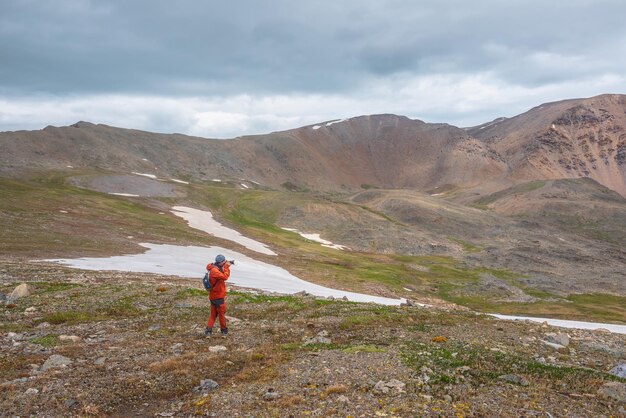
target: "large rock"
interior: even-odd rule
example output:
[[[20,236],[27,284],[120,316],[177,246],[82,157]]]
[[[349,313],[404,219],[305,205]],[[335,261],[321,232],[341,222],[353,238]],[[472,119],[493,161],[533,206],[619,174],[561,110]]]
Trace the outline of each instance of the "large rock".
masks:
[[[72,363],[72,360],[66,357],[60,355],[54,354],[47,359],[42,366],[42,371],[45,371],[51,368],[62,368],[66,367]]]
[[[324,330],[322,330],[314,337],[306,338],[305,336],[303,345],[325,344],[331,344],[332,342],[330,338],[328,338],[328,331]]]
[[[514,384],[522,386],[528,386],[529,382],[524,378],[520,376],[513,374],[505,374],[507,375],[502,375],[497,378],[501,380]]]
[[[211,379],[207,379],[205,380],[201,380],[200,385],[194,388],[193,391],[200,394],[205,395],[211,391],[219,387],[218,383]]]
[[[582,351],[590,352],[591,351],[602,352],[614,357],[622,357],[626,356],[626,350],[625,348],[602,342],[596,341],[589,342],[582,342],[578,348]]]
[[[610,370],[609,373],[616,376],[621,378],[626,379],[626,363],[620,363]]]
[[[22,283],[15,288],[9,296],[8,300],[11,301],[15,300],[22,297],[26,297],[30,295],[32,291],[30,286],[26,283]]]
[[[566,354],[570,351],[569,350],[568,348],[560,344],[551,342],[550,341],[542,340],[541,342],[546,346],[551,348],[559,352],[560,353]]]
[[[568,346],[570,342],[570,338],[568,334],[562,333],[549,333],[545,335],[545,341],[546,341],[566,347]]]
[[[70,342],[75,343],[80,341],[81,339],[81,337],[74,335],[61,335],[60,334],[59,339],[61,342]]]
[[[622,404],[626,404],[626,383],[616,382],[607,382],[599,389],[598,393],[606,398],[616,401]]]

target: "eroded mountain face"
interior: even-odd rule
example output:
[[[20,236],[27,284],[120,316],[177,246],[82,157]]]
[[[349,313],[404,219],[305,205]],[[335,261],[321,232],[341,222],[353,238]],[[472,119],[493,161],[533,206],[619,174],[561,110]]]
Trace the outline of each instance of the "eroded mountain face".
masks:
[[[485,141],[509,163],[511,168],[510,178],[516,181],[525,180],[589,177],[626,197],[626,98],[622,95],[602,95],[594,98],[559,102],[542,105],[514,118],[508,119],[486,126],[468,129],[470,134]]]

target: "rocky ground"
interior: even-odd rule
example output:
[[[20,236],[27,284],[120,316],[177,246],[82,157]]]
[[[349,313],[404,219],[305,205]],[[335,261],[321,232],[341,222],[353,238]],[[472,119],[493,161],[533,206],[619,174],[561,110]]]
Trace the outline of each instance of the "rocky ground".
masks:
[[[503,321],[461,310],[407,306],[390,307],[300,296],[269,295],[232,289],[227,300],[230,335],[205,338],[203,332],[209,306],[199,281],[132,273],[84,272],[46,264],[5,261],[0,262],[0,410],[3,416],[237,416],[284,417],[369,416],[521,417],[606,417],[626,416],[626,336],[599,331],[565,330],[534,323]],[[22,298],[14,290],[21,284]]]

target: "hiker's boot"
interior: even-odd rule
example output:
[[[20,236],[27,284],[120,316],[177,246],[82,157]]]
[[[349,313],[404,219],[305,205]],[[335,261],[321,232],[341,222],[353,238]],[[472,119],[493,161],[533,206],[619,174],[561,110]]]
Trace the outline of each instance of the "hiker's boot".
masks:
[[[212,328],[206,327],[204,333],[204,334],[206,337],[210,337],[212,334]]]
[[[228,328],[223,328],[222,327],[221,332],[222,337],[226,337],[228,333]]]

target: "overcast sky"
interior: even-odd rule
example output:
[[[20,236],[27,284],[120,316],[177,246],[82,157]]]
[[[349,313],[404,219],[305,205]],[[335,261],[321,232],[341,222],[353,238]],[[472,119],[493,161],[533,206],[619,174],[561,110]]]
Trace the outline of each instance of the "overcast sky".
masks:
[[[0,0],[0,130],[39,129],[49,125],[66,125],[82,120],[122,127],[223,138],[287,129],[327,120],[376,113],[395,113],[430,122],[445,122],[459,126],[473,126],[501,116],[514,116],[544,102],[609,93],[626,93],[626,0],[483,0],[405,0],[264,1],[158,0]]]

